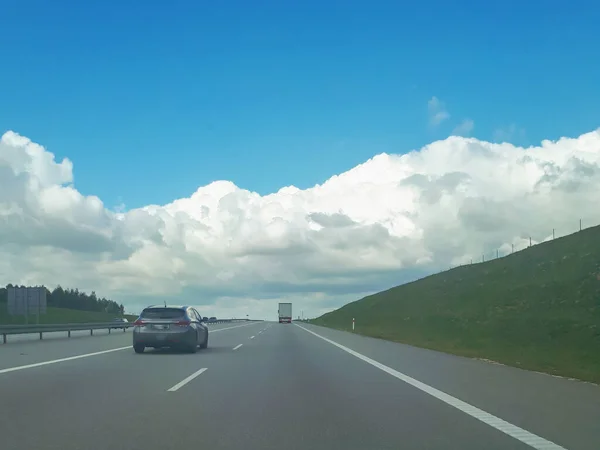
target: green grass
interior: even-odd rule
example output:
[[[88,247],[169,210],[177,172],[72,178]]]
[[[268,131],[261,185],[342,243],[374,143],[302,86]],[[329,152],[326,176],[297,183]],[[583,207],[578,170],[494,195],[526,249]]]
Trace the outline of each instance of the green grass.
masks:
[[[46,314],[40,315],[40,324],[50,324],[96,322],[107,322],[112,321],[117,316],[113,314],[100,312],[84,311],[61,308],[48,307]],[[25,324],[25,316],[12,316],[8,315],[6,303],[0,303],[0,325],[12,325]],[[29,324],[36,324],[36,316],[29,316]],[[138,316],[124,315],[130,321],[135,320]]]
[[[356,333],[470,357],[486,358],[513,366],[600,383],[600,227],[595,227],[488,262],[460,267],[366,297],[311,321],[315,324],[350,331],[352,318],[356,318]]]

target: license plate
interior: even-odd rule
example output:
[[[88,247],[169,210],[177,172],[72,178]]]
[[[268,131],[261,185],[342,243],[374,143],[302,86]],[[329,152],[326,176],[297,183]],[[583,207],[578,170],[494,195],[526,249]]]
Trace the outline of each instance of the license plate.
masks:
[[[162,340],[166,339],[166,335],[157,335],[156,338],[158,340]]]
[[[169,329],[169,325],[155,325],[154,328],[160,330],[165,330]]]

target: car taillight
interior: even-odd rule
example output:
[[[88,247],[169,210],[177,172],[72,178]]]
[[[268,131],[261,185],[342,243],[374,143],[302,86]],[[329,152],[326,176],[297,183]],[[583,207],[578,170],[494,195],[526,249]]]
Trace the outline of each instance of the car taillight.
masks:
[[[137,320],[134,322],[134,326],[140,326],[145,325],[145,322],[142,320]]]
[[[186,320],[183,320],[176,322],[176,325],[179,326],[189,326],[191,322],[192,321]]]

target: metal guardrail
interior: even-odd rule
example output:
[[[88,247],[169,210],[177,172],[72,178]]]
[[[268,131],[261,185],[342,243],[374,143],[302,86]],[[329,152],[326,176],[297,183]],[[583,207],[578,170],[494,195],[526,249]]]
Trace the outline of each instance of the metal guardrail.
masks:
[[[71,337],[71,332],[76,331],[89,330],[91,336],[95,330],[104,329],[108,329],[109,335],[113,329],[122,329],[124,333],[128,329],[134,326],[133,322],[101,322],[99,323],[77,323],[55,324],[16,325],[0,325],[0,335],[2,335],[2,343],[7,344],[7,335],[29,334],[39,333],[40,340],[43,339],[43,332],[67,332],[69,337]],[[239,322],[247,322],[253,320],[245,319],[219,319],[206,322],[208,325],[213,324]]]
[[[92,336],[94,330],[103,329],[108,329],[110,334],[112,329],[121,329],[125,332],[127,328],[133,327],[133,323],[102,322],[100,323],[78,323],[56,324],[15,325],[0,325],[0,332],[4,345],[7,341],[7,335],[28,334],[39,333],[40,339],[43,339],[43,332],[67,332],[69,337],[71,337],[71,332],[76,331],[89,330]]]

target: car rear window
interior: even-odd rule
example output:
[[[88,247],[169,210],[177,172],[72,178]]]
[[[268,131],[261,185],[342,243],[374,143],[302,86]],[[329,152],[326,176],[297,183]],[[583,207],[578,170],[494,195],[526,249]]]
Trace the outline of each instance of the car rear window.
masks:
[[[185,311],[181,309],[175,308],[153,308],[149,309],[142,310],[141,318],[152,319],[176,319],[184,317]]]

